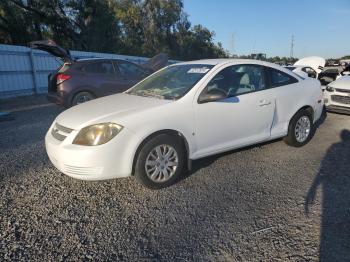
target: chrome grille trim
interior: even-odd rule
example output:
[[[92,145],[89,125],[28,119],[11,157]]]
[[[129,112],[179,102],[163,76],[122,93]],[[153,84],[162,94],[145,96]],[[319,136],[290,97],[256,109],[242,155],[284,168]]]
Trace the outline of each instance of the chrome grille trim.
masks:
[[[68,128],[61,125],[57,123],[55,123],[55,127],[59,130],[65,133],[70,133],[74,130],[69,128]]]
[[[51,131],[52,136],[56,139],[60,141],[62,141],[74,130],[69,128],[68,128],[61,125],[57,123],[55,123],[55,124]]]
[[[58,133],[54,128],[53,128],[51,132],[52,136],[57,139],[57,140],[62,141],[67,137],[63,135]]]
[[[339,103],[345,104],[349,105],[350,103],[350,96],[344,96],[336,95],[332,95],[331,97],[332,101]]]
[[[334,89],[338,92],[349,93],[350,93],[350,90],[346,89],[336,89],[338,88]]]

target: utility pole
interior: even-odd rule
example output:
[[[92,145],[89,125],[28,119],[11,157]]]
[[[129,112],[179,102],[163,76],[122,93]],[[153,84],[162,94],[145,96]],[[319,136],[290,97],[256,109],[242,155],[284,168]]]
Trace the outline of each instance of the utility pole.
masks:
[[[294,35],[292,34],[291,42],[290,57],[293,58],[294,56]]]
[[[235,48],[234,41],[234,33],[232,33],[231,36],[231,42],[230,40],[231,47],[230,45],[231,49],[231,54],[233,58],[234,56],[235,51],[234,48]]]

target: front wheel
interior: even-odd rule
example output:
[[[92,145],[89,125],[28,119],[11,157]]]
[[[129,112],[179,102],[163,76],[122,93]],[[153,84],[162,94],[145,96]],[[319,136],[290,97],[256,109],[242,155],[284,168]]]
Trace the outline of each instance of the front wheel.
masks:
[[[314,126],[312,116],[308,110],[302,110],[300,111],[294,115],[290,122],[288,130],[288,133],[284,140],[288,145],[296,147],[300,147],[306,144],[311,140],[312,134],[314,130]]]
[[[151,189],[160,189],[174,184],[181,176],[184,166],[185,160],[184,153],[184,148],[179,137],[162,134],[154,137],[147,141],[142,147],[137,157],[135,168],[135,178],[143,185]]]

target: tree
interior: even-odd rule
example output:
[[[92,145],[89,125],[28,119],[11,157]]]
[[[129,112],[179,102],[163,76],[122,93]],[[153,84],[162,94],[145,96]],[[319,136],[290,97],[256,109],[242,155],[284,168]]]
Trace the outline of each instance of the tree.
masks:
[[[30,41],[46,38],[50,38],[65,48],[88,51],[111,52],[122,54],[146,56],[152,56],[160,52],[167,52],[171,58],[182,60],[202,58],[227,57],[228,53],[223,48],[220,43],[215,44],[213,40],[215,33],[200,25],[191,26],[186,13],[184,13],[182,0],[7,0],[0,2],[0,39],[2,43],[26,45]]]

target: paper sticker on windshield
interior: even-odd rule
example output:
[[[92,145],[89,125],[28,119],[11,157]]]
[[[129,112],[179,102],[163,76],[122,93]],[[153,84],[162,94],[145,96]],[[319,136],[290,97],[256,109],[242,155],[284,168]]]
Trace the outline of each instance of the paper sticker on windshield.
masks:
[[[191,68],[190,71],[189,69],[187,73],[195,73],[199,74],[197,73],[202,74],[206,73],[211,69],[205,68],[207,67],[203,67],[201,68]]]

